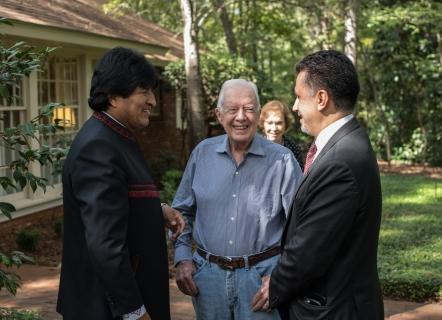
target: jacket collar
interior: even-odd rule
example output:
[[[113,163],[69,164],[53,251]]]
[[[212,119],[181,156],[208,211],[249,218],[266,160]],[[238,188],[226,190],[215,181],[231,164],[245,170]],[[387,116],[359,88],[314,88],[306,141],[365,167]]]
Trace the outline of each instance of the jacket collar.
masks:
[[[309,170],[302,181],[301,184],[304,182],[309,175],[311,171],[315,168],[322,158],[338,141],[351,132],[359,128],[360,127],[358,121],[355,119],[357,118],[353,118],[349,121],[338,130],[328,141],[320,152],[315,159],[315,160],[309,169]]]
[[[95,111],[92,116],[107,126],[115,132],[123,137],[136,142],[136,139],[134,134],[129,130],[117,121],[103,112],[99,112]]]

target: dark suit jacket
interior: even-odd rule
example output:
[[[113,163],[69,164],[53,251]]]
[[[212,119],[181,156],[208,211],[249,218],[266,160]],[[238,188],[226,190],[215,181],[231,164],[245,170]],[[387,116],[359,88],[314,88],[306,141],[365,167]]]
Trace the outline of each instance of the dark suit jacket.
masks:
[[[383,319],[383,305],[377,270],[377,249],[381,215],[381,190],[379,173],[376,159],[367,136],[356,120],[352,119],[335,133],[317,157],[298,189],[282,238],[283,252],[279,263],[273,271],[270,283],[270,306],[288,309],[291,319],[379,320]]]
[[[168,267],[164,223],[158,192],[154,184],[135,138],[129,131],[104,114],[96,112],[84,125],[78,133],[72,144],[64,166],[63,176],[64,232],[62,265],[57,310],[66,319],[90,319],[99,320],[121,318],[121,315],[131,312],[144,304],[152,319],[162,320],[169,319]]]

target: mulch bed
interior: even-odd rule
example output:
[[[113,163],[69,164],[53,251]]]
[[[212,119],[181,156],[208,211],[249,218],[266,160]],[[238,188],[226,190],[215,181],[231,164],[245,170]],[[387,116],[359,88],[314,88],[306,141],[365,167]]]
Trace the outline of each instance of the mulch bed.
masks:
[[[18,229],[13,227],[9,233],[2,234],[0,241],[0,252],[8,253],[12,251],[21,251],[34,258],[36,264],[47,266],[58,266],[61,261],[62,242],[60,237],[56,233],[53,225],[53,221],[42,221],[38,223],[28,224]],[[25,250],[21,250],[16,243],[17,236],[22,228],[38,230],[39,236],[35,252],[30,252]]]
[[[393,164],[389,165],[386,161],[378,162],[381,173],[392,174],[417,175],[420,175],[428,177],[442,179],[442,167],[431,167],[423,165],[415,165]]]

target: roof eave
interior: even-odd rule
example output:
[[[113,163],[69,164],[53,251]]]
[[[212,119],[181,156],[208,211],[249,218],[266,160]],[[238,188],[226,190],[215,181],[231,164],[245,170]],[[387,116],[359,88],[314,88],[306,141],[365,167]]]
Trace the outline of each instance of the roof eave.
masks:
[[[109,49],[118,46],[122,46],[131,48],[143,53],[158,56],[166,57],[169,48],[157,45],[110,37],[97,34],[55,27],[24,22],[12,19],[8,19],[14,24],[11,26],[4,24],[0,30],[0,33],[10,35],[47,41],[64,43],[102,49]]]

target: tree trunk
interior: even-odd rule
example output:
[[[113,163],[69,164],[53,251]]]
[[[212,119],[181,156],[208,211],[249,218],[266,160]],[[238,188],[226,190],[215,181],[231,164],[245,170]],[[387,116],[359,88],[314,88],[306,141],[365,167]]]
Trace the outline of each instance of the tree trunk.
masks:
[[[238,50],[237,49],[236,41],[235,36],[233,30],[232,23],[229,17],[228,13],[226,9],[224,0],[212,0],[213,4],[218,11],[219,15],[223,28],[225,36],[227,46],[231,55],[237,55]]]
[[[180,0],[184,23],[183,35],[184,41],[185,65],[187,84],[187,99],[189,119],[191,147],[193,147],[199,142],[205,138],[206,134],[205,115],[203,101],[202,84],[199,66],[199,53],[197,43],[197,29],[194,22],[192,12],[192,8],[190,0]]]
[[[356,46],[357,42],[357,16],[359,4],[359,0],[347,0],[347,3],[345,7],[345,42],[344,49],[345,53],[355,66],[356,64],[357,50]]]

